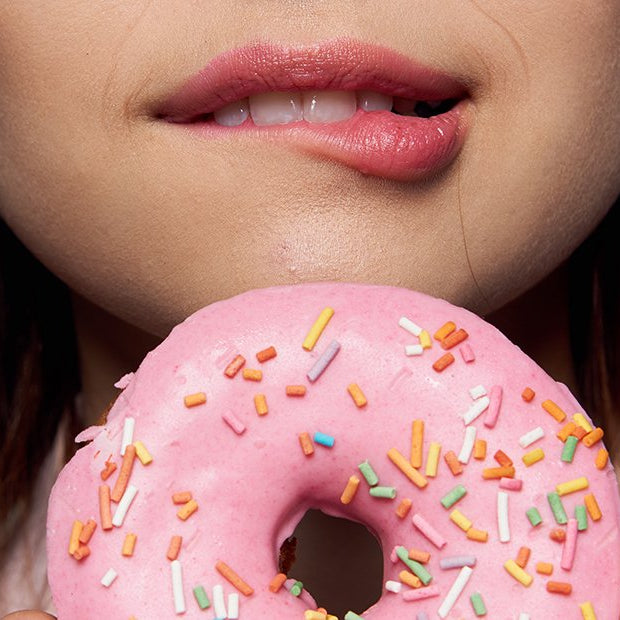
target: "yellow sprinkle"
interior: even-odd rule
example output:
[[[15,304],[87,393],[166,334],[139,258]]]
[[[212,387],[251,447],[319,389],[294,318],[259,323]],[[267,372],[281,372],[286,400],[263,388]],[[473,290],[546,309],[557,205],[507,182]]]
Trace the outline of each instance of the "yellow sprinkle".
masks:
[[[419,341],[423,348],[423,349],[427,349],[432,348],[432,340],[430,335],[426,330],[422,330],[419,336]]]
[[[128,533],[125,538],[123,543],[122,550],[122,556],[129,557],[133,555],[137,537],[134,533]]]
[[[268,408],[266,400],[266,396],[263,394],[256,394],[254,397],[254,402],[256,411],[259,416],[267,415],[268,411]]]
[[[441,444],[435,442],[431,442],[428,451],[426,467],[425,472],[426,476],[431,477],[436,477],[438,469],[438,465],[440,457],[441,448]]]
[[[511,576],[518,581],[523,585],[527,587],[532,583],[533,577],[529,574],[524,571],[514,560],[510,559],[504,563],[504,567]]]
[[[258,382],[262,380],[262,372],[260,369],[256,369],[244,368],[242,372],[243,379],[252,381],[256,381]]]
[[[313,610],[306,610],[304,613],[304,620],[326,620],[327,616],[327,614],[325,613]]]
[[[413,468],[409,462],[396,448],[393,448],[388,451],[387,456],[401,471],[404,474],[415,484],[420,488],[424,488],[429,482],[417,470]]]
[[[556,491],[558,495],[562,496],[578,491],[586,489],[589,487],[589,483],[587,477],[584,476],[579,478],[563,483],[556,485]]]
[[[450,519],[464,531],[467,532],[472,526],[472,521],[470,520],[462,513],[458,509],[454,509],[450,514]]]
[[[196,500],[192,499],[182,506],[177,513],[177,516],[182,520],[187,520],[198,508],[198,504]]]
[[[199,392],[197,393],[191,394],[184,397],[184,402],[185,406],[189,408],[206,403],[206,394],[203,392]]]
[[[70,538],[68,550],[69,554],[72,555],[78,550],[79,546],[79,537],[82,531],[83,527],[83,522],[79,520],[75,520],[73,523]]]
[[[352,382],[347,388],[357,407],[359,408],[364,407],[367,403],[367,399],[358,385]]]
[[[595,612],[591,602],[587,601],[579,605],[584,620],[597,620]]]
[[[542,404],[543,409],[553,417],[559,422],[563,422],[566,417],[566,413],[554,402],[550,400],[545,400]]]
[[[573,416],[573,420],[577,425],[581,427],[587,432],[592,432],[593,428],[582,413],[575,413]]]
[[[150,464],[154,459],[145,446],[141,441],[135,441],[133,444],[136,450],[136,455],[142,464],[142,465],[146,465]]]
[[[310,351],[312,350],[326,326],[334,314],[334,309],[330,307],[326,307],[322,311],[308,333],[302,345],[303,349]]]
[[[528,467],[541,460],[544,459],[544,452],[541,448],[537,448],[523,455],[522,459],[524,463]]]

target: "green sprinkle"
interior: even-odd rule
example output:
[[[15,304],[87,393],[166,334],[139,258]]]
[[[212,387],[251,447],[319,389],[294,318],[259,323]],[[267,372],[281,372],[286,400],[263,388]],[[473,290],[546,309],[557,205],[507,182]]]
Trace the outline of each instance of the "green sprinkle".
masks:
[[[582,531],[587,530],[588,526],[588,521],[586,507],[583,505],[576,505],[575,510],[575,517],[578,523],[578,531]]]
[[[344,616],[344,620],[363,620],[365,619],[361,616],[357,614],[352,611],[348,611]]]
[[[484,602],[480,594],[476,592],[470,596],[470,600],[474,610],[476,616],[486,616],[487,612]]]
[[[566,440],[562,451],[561,458],[562,462],[572,463],[577,445],[579,440],[576,436],[570,435]]]
[[[533,507],[526,511],[526,514],[532,526],[535,527],[542,523],[542,518],[537,508]]]
[[[360,471],[370,486],[373,487],[377,485],[379,481],[378,477],[374,470],[368,461],[368,459],[358,466]]]
[[[397,490],[393,487],[379,486],[375,486],[377,487],[372,487],[369,491],[370,495],[374,497],[392,499],[396,498]]]
[[[290,590],[291,594],[297,597],[300,596],[300,595],[303,590],[303,583],[300,581],[295,581]]]
[[[467,492],[466,488],[462,485],[457,485],[443,497],[440,501],[444,508],[448,509],[465,496]]]
[[[425,586],[432,580],[432,576],[421,563],[411,559],[406,548],[400,545],[396,550],[397,557],[419,578]]]
[[[547,493],[547,498],[555,519],[558,524],[563,525],[568,522],[568,518],[563,505],[560,497],[558,493],[554,492]]]
[[[193,593],[198,605],[202,611],[207,608],[211,605],[203,585],[199,585],[193,588]]]

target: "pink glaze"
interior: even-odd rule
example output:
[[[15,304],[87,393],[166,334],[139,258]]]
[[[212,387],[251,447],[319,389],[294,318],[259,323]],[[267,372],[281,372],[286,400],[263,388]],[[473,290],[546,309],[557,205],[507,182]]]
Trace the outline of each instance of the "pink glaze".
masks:
[[[390,550],[399,545],[430,551],[431,597],[407,601],[408,595],[386,592],[370,610],[352,610],[369,620],[412,618],[421,611],[434,619],[458,572],[439,568],[440,557],[476,555],[473,574],[446,618],[474,618],[469,596],[480,591],[490,618],[516,619],[522,611],[534,618],[581,619],[580,604],[590,600],[599,620],[620,617],[620,503],[613,469],[597,470],[593,462],[600,443],[590,449],[579,444],[572,464],[560,461],[562,444],[555,436],[561,425],[540,407],[543,400],[552,399],[570,415],[581,410],[575,400],[499,332],[468,311],[411,291],[388,287],[324,283],[252,291],[202,309],[173,330],[165,342],[148,355],[119,396],[99,434],[62,471],[50,498],[48,522],[49,579],[60,620],[126,618],[175,618],[167,547],[173,534],[184,537],[180,553],[187,609],[184,618],[213,618],[213,611],[201,612],[192,596],[192,587],[202,583],[210,596],[213,585],[223,583],[225,594],[235,590],[214,568],[218,559],[228,563],[255,591],[240,599],[240,619],[251,620],[266,618],[302,619],[306,604],[283,589],[274,595],[267,586],[277,571],[278,549],[309,507],[364,523],[379,537],[384,551],[384,580],[397,580],[404,563],[390,561]],[[482,415],[473,424],[489,445],[485,462],[472,458],[456,478],[441,458],[437,475],[422,489],[410,482],[385,455],[393,447],[408,457],[413,418],[425,420],[424,463],[431,440],[442,444],[442,453],[461,447],[465,429],[462,417],[471,404],[470,387],[501,385],[503,396],[495,428],[485,428]],[[79,562],[66,552],[73,521],[94,518],[99,524],[98,491],[100,473],[110,455],[118,465],[123,423],[127,415],[135,418],[134,440],[141,440],[155,459],[147,467],[136,461],[129,482],[139,490],[121,527],[106,531],[98,527],[89,543],[91,554]],[[562,570],[563,546],[548,537],[556,525],[545,496],[556,484],[586,475],[590,488],[562,497],[569,519],[588,492],[595,495],[604,517],[578,533],[572,570]],[[460,357],[440,374],[432,369],[433,362],[446,352],[436,343],[421,356],[405,356],[404,347],[417,339],[397,324],[403,314],[432,334],[449,319],[467,331],[477,359],[467,364]],[[509,492],[510,543],[499,543],[496,513],[499,480],[482,480],[482,469],[497,466],[492,456],[501,448],[513,461],[523,490]],[[370,497],[364,478],[351,504],[343,505],[339,499],[348,479],[368,459],[383,485],[398,488],[394,501]],[[527,570],[534,582],[525,588],[502,568],[507,559],[515,559],[521,545],[532,548]],[[301,347],[309,329],[326,305],[336,311],[311,353]],[[226,377],[223,370],[238,353],[246,357],[246,368],[261,368],[262,382]],[[320,431],[336,437],[332,449],[316,444],[313,456],[304,456],[297,438],[300,432]],[[472,542],[448,516],[456,508],[490,536],[487,543]],[[554,564],[553,580],[572,583],[572,594],[563,597],[546,592],[547,577],[534,572],[540,561]],[[305,374],[334,339],[342,348],[315,383],[308,382]],[[179,520],[171,494],[190,489],[200,508],[185,521]],[[436,549],[411,522],[418,513],[448,542]],[[439,500],[459,483],[468,493],[447,511]],[[546,435],[525,450],[519,446],[519,436],[540,425]],[[535,446],[544,449],[545,459],[526,468],[520,457]],[[138,534],[134,557],[121,557],[122,541],[129,532]],[[186,409],[183,396],[205,391],[207,404]],[[412,498],[414,510],[402,521],[394,512],[403,497]],[[357,408],[346,387],[356,382],[369,402]],[[252,397],[265,393],[270,412],[258,417]],[[536,505],[544,522],[533,529],[524,513]],[[260,365],[254,354],[273,344],[276,357]],[[240,436],[222,418],[230,412],[246,427]],[[306,385],[304,397],[286,397],[285,385]],[[108,589],[99,582],[110,567],[119,574]],[[527,385],[537,393],[533,401],[525,404],[520,395]],[[106,482],[114,487],[118,471]]]

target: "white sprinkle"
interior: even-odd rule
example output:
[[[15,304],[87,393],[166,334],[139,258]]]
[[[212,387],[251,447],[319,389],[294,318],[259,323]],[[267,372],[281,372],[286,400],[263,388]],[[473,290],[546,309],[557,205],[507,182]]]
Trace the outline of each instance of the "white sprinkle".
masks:
[[[106,587],[109,587],[117,577],[117,572],[112,568],[110,568],[105,574],[101,580],[101,584]]]
[[[137,487],[133,485],[128,485],[118,505],[111,523],[117,527],[121,527],[123,523],[129,508],[138,491]]]
[[[172,585],[175,613],[178,615],[185,613],[186,607],[183,588],[182,571],[180,560],[173,560],[171,563]]]
[[[246,429],[245,425],[233,414],[231,412],[227,412],[222,415],[222,419],[233,429],[236,434],[241,435]]]
[[[228,596],[228,619],[233,620],[237,620],[239,617],[239,593],[230,593]]]
[[[532,444],[543,437],[544,437],[544,430],[540,426],[531,430],[520,437],[519,443],[522,448],[525,448]]]
[[[446,618],[462,592],[471,576],[473,569],[465,565],[461,570],[437,612],[441,618]]]
[[[488,396],[484,396],[476,400],[472,404],[464,415],[464,423],[467,425],[471,424],[474,420],[480,416],[489,406],[490,400]]]
[[[385,584],[385,589],[390,592],[396,593],[400,593],[402,588],[402,584],[399,582],[391,580],[387,580]]]
[[[520,613],[518,620],[530,620],[530,615],[526,613],[522,612],[523,613]]]
[[[399,320],[399,326],[403,328],[407,331],[416,336],[419,336],[423,330],[422,328],[406,317],[402,316]]]
[[[225,602],[223,590],[223,585],[218,584],[213,587],[213,607],[216,619],[226,619],[227,615]]]
[[[487,391],[485,387],[481,384],[474,387],[470,388],[469,392],[472,399],[475,400],[483,396],[487,396]]]
[[[497,504],[497,513],[499,537],[501,543],[510,542],[510,532],[508,512],[508,501],[509,495],[504,491],[498,491]]]
[[[474,446],[477,431],[475,426],[467,426],[465,430],[465,434],[463,444],[460,452],[458,456],[458,461],[461,463],[466,464],[469,462]]]
[[[131,417],[126,417],[124,421],[124,425],[120,452],[121,456],[124,456],[127,446],[133,443],[133,437],[135,425],[135,418]]]
[[[420,344],[411,344],[405,346],[405,354],[408,356],[417,356],[422,355],[424,350],[422,345]]]

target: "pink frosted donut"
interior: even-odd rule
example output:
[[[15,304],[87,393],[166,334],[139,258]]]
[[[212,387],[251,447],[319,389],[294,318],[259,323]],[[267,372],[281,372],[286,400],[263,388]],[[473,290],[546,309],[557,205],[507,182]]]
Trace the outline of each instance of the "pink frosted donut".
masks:
[[[50,497],[48,524],[49,581],[60,619],[152,619],[169,618],[314,619],[330,618],[295,581],[294,566],[284,587],[269,586],[278,571],[278,550],[309,507],[362,523],[377,535],[383,549],[385,592],[369,610],[354,609],[344,617],[383,620],[406,618],[546,618],[611,620],[620,617],[620,504],[616,482],[597,429],[565,387],[555,382],[493,327],[466,310],[415,292],[389,287],[323,283],[255,290],[207,307],[189,317],[126,378],[105,425],[83,432],[80,439],[91,439],[62,471]]]

